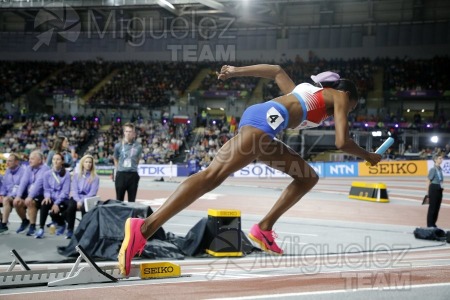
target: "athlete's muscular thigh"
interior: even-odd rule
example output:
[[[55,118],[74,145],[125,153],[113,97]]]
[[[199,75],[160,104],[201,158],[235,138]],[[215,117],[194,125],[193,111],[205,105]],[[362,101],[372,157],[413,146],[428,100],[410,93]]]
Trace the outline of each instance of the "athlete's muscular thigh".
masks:
[[[218,152],[216,156],[208,168],[212,171],[220,172],[227,176],[232,173],[244,167],[259,157],[271,143],[271,138],[262,131],[250,126],[245,126],[240,129],[239,134],[234,137],[225,144]]]
[[[261,155],[257,158],[262,162],[272,167],[289,175],[294,178],[301,179],[299,178],[318,177],[314,170],[299,154],[282,142],[276,139],[274,139]]]

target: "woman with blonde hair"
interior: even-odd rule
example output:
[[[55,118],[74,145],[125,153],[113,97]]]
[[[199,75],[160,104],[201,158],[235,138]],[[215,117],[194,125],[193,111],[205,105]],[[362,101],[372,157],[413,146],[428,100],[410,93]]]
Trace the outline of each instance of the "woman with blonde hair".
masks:
[[[83,217],[86,212],[84,205],[84,199],[91,197],[96,196],[99,188],[99,177],[96,172],[95,163],[93,155],[87,154],[82,157],[75,173],[72,178],[71,189],[72,197],[76,203],[76,207],[72,208],[73,209],[73,213],[75,216],[76,210],[81,210]]]

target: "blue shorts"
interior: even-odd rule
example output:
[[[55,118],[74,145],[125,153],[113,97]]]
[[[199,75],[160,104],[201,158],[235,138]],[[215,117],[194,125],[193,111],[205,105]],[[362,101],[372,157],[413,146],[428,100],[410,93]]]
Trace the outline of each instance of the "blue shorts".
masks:
[[[249,107],[245,110],[242,116],[239,125],[239,129],[243,126],[248,125],[259,129],[263,131],[273,138],[275,137],[275,135],[287,127],[289,119],[289,114],[286,108],[281,104],[272,100],[267,102],[256,104]]]

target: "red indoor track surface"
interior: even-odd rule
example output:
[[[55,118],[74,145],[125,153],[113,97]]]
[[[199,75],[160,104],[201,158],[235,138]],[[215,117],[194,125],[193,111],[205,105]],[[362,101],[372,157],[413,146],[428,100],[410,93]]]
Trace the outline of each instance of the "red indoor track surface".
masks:
[[[387,187],[390,203],[378,203],[347,199],[352,180],[361,182],[361,178],[336,179],[326,178],[320,180],[318,185],[286,214],[275,227],[279,235],[279,244],[286,250],[286,255],[279,257],[269,256],[263,253],[256,253],[240,258],[188,258],[174,263],[180,264],[183,273],[187,277],[152,280],[122,280],[117,283],[92,284],[59,288],[40,287],[0,290],[1,299],[88,299],[198,299],[247,297],[252,298],[268,296],[293,299],[306,295],[312,298],[316,295],[333,295],[338,299],[349,299],[358,292],[354,299],[368,298],[379,299],[379,293],[389,291],[396,299],[409,298],[416,287],[431,291],[438,286],[449,292],[450,272],[450,244],[428,241],[416,240],[412,234],[414,227],[425,227],[427,207],[421,205],[426,186],[426,178],[372,178],[367,182],[384,182]],[[242,213],[242,228],[244,233],[268,211],[283,188],[289,183],[289,179],[242,179],[230,178],[221,187],[201,198],[178,216],[167,223],[169,229],[186,233],[195,223],[191,218],[205,215],[208,208],[240,209]],[[155,182],[151,179],[142,179],[137,198],[144,203],[149,203],[155,211],[179,183],[175,182]],[[450,230],[450,193],[445,193],[438,224],[443,229]],[[114,189],[111,182],[103,179],[100,195],[102,199],[114,198]],[[373,251],[352,251],[351,247],[358,250],[358,245],[368,243]],[[428,299],[446,299],[446,295],[437,293]],[[326,251],[307,251],[328,246]],[[334,251],[339,245],[346,251]],[[291,238],[298,233],[299,239]]]

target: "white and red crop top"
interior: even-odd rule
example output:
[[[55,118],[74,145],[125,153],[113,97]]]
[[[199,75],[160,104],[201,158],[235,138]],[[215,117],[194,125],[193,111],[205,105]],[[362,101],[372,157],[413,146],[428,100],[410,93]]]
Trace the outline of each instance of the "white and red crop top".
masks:
[[[301,83],[295,87],[292,93],[299,101],[302,107],[303,113],[302,120],[300,124],[296,129],[304,129],[316,127],[320,125],[323,121],[330,117],[327,113],[324,99],[322,94],[323,88],[321,87],[317,87],[311,84],[307,83]]]

